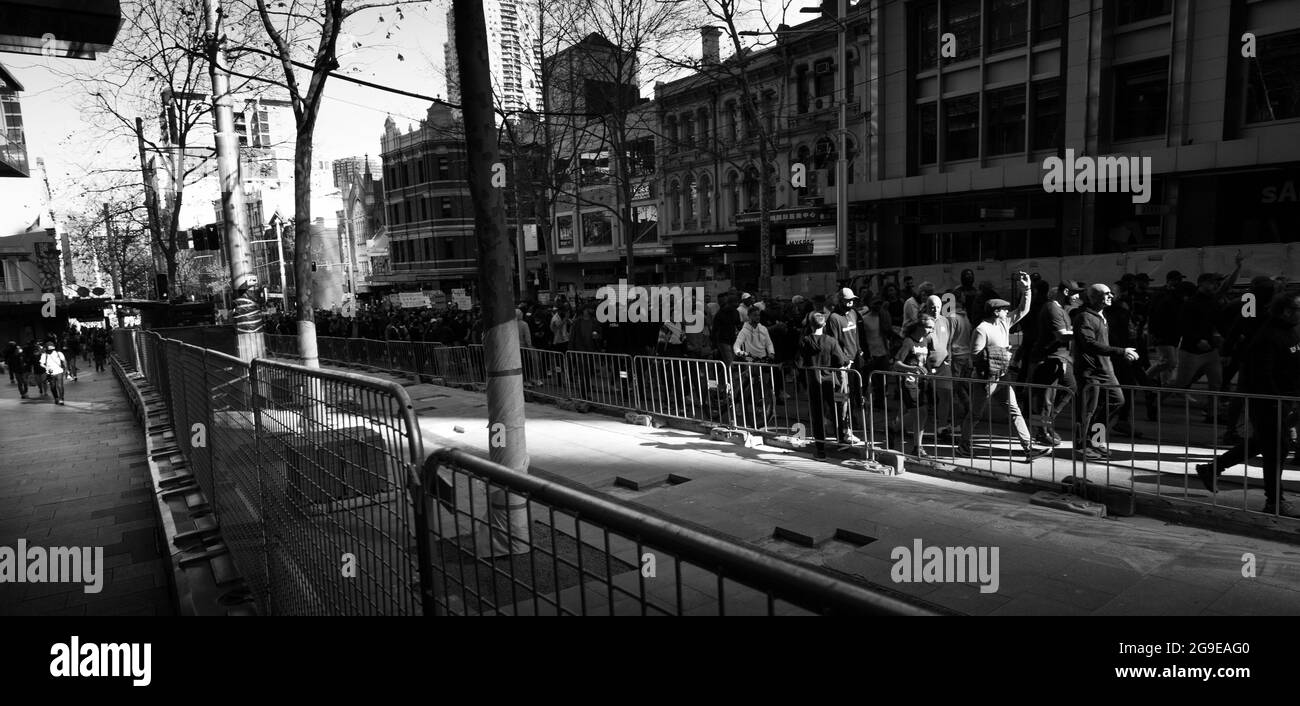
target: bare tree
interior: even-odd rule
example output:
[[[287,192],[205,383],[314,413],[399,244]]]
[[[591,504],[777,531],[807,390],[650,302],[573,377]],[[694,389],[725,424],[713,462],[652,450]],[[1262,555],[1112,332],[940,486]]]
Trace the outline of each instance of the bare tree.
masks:
[[[726,39],[732,54],[724,61],[715,56],[692,60],[661,56],[661,60],[673,66],[693,71],[692,82],[705,84],[718,93],[735,93],[740,116],[728,116],[732,120],[743,117],[743,126],[736,126],[744,140],[754,140],[758,156],[758,174],[747,173],[750,150],[733,150],[721,134],[722,120],[715,121],[714,140],[691,139],[688,146],[725,162],[747,178],[755,175],[758,189],[759,231],[759,291],[769,291],[772,276],[771,213],[777,184],[780,179],[778,168],[779,138],[785,133],[782,129],[784,108],[787,104],[789,62],[782,44],[761,53],[757,50],[772,44],[779,31],[776,20],[759,0],[699,0],[701,9]],[[779,20],[784,20],[793,0],[781,0]],[[749,34],[766,35],[768,39],[747,43],[741,39]],[[756,23],[763,29],[747,30],[741,26]],[[688,140],[681,136],[672,147],[679,147]]]
[[[295,274],[298,285],[296,291],[300,355],[305,365],[319,368],[315,329],[310,251],[312,219],[311,212],[311,177],[314,133],[325,87],[329,77],[340,67],[338,41],[344,25],[350,18],[364,11],[391,8],[401,19],[403,6],[418,5],[425,0],[393,0],[385,2],[358,2],[351,0],[296,0],[290,3],[276,1],[273,9],[266,0],[255,0],[255,7],[249,8],[245,0],[244,5],[249,11],[243,20],[259,22],[273,54],[283,73],[283,88],[287,91],[293,110],[297,129],[294,162],[295,204]]]
[[[74,258],[88,264],[95,262],[108,277],[117,296],[125,298],[147,297],[152,290],[153,263],[150,251],[146,209],[136,193],[135,200],[119,198],[100,204],[87,201],[81,208],[67,214],[66,223]]]
[[[111,179],[108,197],[126,198],[121,192],[133,192],[144,182],[146,191],[159,186],[162,195],[146,193],[144,204],[149,245],[165,263],[170,296],[177,296],[177,252],[180,248],[181,214],[187,187],[212,173],[210,88],[206,63],[201,50],[203,43],[202,0],[125,0],[122,7],[123,25],[113,49],[95,66],[61,73],[64,77],[82,85],[87,99],[86,112],[95,117],[102,142],[129,140],[133,149],[132,166],[93,170]],[[257,80],[238,83],[237,90],[251,95],[264,90],[265,84]],[[126,174],[129,180],[115,178]]]
[[[608,166],[594,165],[597,181],[607,180],[613,191],[612,203],[583,195],[582,182],[595,176],[591,169],[567,187],[562,180],[559,187],[583,206],[599,206],[612,212],[623,234],[629,282],[634,280],[634,247],[637,225],[632,211],[633,191],[646,176],[638,169],[639,154],[634,142],[651,128],[639,89],[674,68],[658,58],[679,52],[699,25],[699,14],[693,3],[646,0],[579,0],[550,8],[550,24],[569,47],[559,56],[548,57],[548,80],[544,88],[548,91],[547,120],[559,135],[550,135],[548,152],[554,156],[562,172],[582,169],[583,155],[595,155],[595,161],[609,160]]]

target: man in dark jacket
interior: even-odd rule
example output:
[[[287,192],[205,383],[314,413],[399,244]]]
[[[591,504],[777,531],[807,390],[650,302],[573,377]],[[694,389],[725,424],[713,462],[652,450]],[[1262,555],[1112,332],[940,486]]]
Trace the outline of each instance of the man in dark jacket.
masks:
[[[1084,392],[1079,397],[1082,403],[1077,419],[1079,427],[1076,431],[1075,448],[1083,452],[1085,460],[1102,460],[1110,455],[1105,446],[1092,443],[1092,419],[1096,413],[1100,396],[1106,396],[1106,406],[1102,416],[1105,433],[1124,404],[1124,396],[1118,385],[1111,357],[1122,357],[1131,362],[1138,359],[1138,352],[1132,348],[1121,348],[1110,345],[1108,321],[1102,311],[1113,303],[1114,295],[1106,284],[1093,284],[1087,288],[1087,304],[1076,316],[1073,322],[1074,336],[1074,360],[1078,378],[1078,385]]]
[[[850,288],[842,288],[839,293],[834,311],[827,319],[827,329],[835,338],[848,361],[850,369],[857,370],[858,374],[847,373],[842,390],[849,393],[842,402],[837,403],[840,439],[843,443],[860,444],[861,440],[853,434],[853,410],[862,406],[861,374],[865,366],[862,353],[861,336],[863,328],[860,317],[855,309],[856,297]]]
[[[1217,491],[1217,476],[1225,469],[1248,460],[1255,455],[1263,455],[1263,476],[1266,502],[1262,512],[1300,518],[1300,509],[1284,498],[1280,485],[1285,438],[1282,432],[1297,407],[1293,401],[1274,398],[1300,396],[1300,295],[1288,293],[1274,300],[1270,307],[1269,318],[1247,345],[1243,354],[1241,391],[1253,396],[1248,399],[1247,407],[1251,428],[1251,438],[1233,448],[1210,464],[1197,465],[1196,471],[1203,484],[1212,492]]]
[[[824,312],[815,310],[808,316],[808,323],[799,344],[800,360],[809,393],[811,430],[816,441],[816,456],[824,459],[825,417],[827,403],[831,400],[843,374],[825,370],[823,368],[843,368],[851,361],[840,346],[835,335],[831,332]]]

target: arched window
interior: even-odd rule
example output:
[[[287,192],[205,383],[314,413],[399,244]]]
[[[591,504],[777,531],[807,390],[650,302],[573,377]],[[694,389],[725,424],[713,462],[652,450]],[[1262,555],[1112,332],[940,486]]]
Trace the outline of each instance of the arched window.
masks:
[[[696,219],[696,203],[698,196],[696,184],[694,176],[689,174],[684,178],[683,187],[683,195],[684,199],[683,203],[684,225],[687,229],[693,229],[697,226]]]
[[[684,114],[681,119],[682,133],[682,141],[685,147],[692,149],[696,147],[695,134],[695,125],[693,116],[690,114]]]
[[[751,166],[746,169],[744,178],[745,208],[746,212],[758,211],[760,207],[760,184],[759,173],[756,167]]]
[[[740,211],[741,196],[740,191],[741,187],[738,173],[734,170],[729,172],[727,176],[726,195],[726,206],[728,221],[730,224],[734,224],[737,215]]]
[[[672,229],[677,230],[681,228],[681,211],[680,206],[681,188],[679,183],[675,179],[670,183],[668,197],[666,204],[670,217],[670,222]]]
[[[700,197],[699,216],[700,226],[703,228],[710,228],[712,224],[712,209],[713,191],[711,179],[707,173],[700,176],[699,187]]]
[[[828,137],[822,137],[816,143],[813,154],[814,168],[820,170],[826,170],[826,185],[830,187],[835,186],[835,176],[836,162],[838,158],[834,140]]]

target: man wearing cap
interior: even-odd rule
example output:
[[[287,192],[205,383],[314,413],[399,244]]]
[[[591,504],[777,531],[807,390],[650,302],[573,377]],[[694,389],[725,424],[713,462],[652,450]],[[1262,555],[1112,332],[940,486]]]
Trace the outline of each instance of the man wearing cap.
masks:
[[[836,404],[839,423],[840,440],[844,443],[853,444],[861,444],[861,440],[853,434],[853,410],[859,408],[862,402],[861,378],[863,363],[861,336],[863,328],[861,320],[854,306],[857,298],[849,287],[840,289],[834,311],[827,320],[827,328],[835,337],[850,364],[848,368],[859,371],[859,375],[847,374],[843,376],[846,380],[840,391],[849,393],[844,400]]]
[[[67,370],[67,360],[62,352],[56,351],[54,341],[48,341],[45,345],[45,352],[41,355],[39,363],[43,370],[53,398],[57,405],[64,405],[64,380]]]
[[[1050,453],[1048,449],[1035,447],[1019,407],[1012,385],[999,383],[1010,364],[1010,328],[1027,314],[1031,303],[1031,283],[1028,273],[1018,272],[1017,281],[1021,294],[1020,304],[1012,311],[1010,302],[999,298],[990,298],[985,303],[985,320],[975,328],[972,345],[972,356],[985,381],[985,398],[973,419],[983,418],[988,405],[1001,393],[1001,403],[1007,412],[1028,462]],[[965,454],[971,440],[971,416],[963,419],[962,438],[959,444],[959,453]]]
[[[1106,445],[1093,443],[1091,421],[1095,414],[1101,397],[1106,396],[1106,406],[1103,415],[1105,430],[1109,430],[1112,422],[1124,405],[1124,395],[1118,386],[1111,357],[1123,357],[1130,361],[1138,360],[1138,352],[1132,348],[1121,348],[1110,345],[1108,322],[1103,311],[1112,303],[1114,296],[1108,285],[1097,283],[1087,288],[1087,304],[1074,318],[1074,359],[1079,386],[1083,388],[1076,429],[1075,446],[1087,460],[1100,460],[1110,457]]]
[[[1038,415],[1038,428],[1035,432],[1035,440],[1042,445],[1057,446],[1063,441],[1053,426],[1058,416],[1074,399],[1078,393],[1071,352],[1074,333],[1070,317],[1071,311],[1081,305],[1082,284],[1076,281],[1064,281],[1056,287],[1051,298],[1040,311],[1039,329],[1040,333],[1033,384],[1052,386],[1046,389],[1034,389],[1032,396]]]

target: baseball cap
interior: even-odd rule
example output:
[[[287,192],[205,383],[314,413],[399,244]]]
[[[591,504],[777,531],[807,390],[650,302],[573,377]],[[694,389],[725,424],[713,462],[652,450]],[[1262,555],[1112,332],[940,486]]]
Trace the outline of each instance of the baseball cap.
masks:
[[[840,290],[840,296],[841,300],[846,301],[856,300],[857,298],[851,289],[846,287]]]
[[[1073,280],[1065,280],[1067,281],[1062,281],[1058,287],[1060,290],[1070,294],[1076,294],[1081,293],[1086,289],[1081,282]]]
[[[744,293],[740,296],[741,301],[751,300],[753,298],[751,294],[749,293]]]
[[[1268,276],[1260,275],[1251,279],[1251,287],[1273,287],[1277,284],[1274,279]]]

